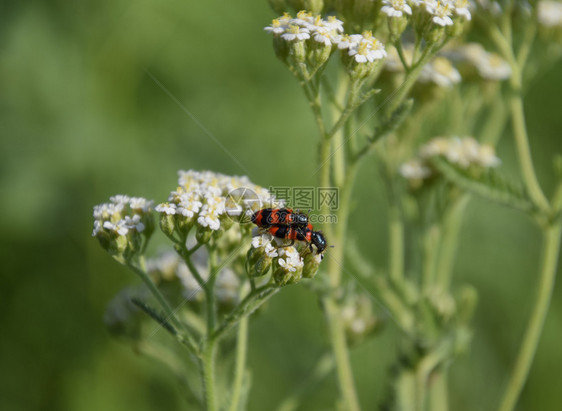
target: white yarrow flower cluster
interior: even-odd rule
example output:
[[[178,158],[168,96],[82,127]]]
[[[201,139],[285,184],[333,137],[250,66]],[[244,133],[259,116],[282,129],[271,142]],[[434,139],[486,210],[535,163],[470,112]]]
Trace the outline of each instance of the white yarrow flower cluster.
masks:
[[[505,80],[511,77],[512,71],[510,65],[501,56],[496,53],[486,51],[483,46],[478,43],[469,43],[457,49],[455,49],[447,53],[452,59],[460,63],[466,62],[471,66],[475,67],[478,74],[482,79],[496,81]]]
[[[124,195],[117,195],[110,198],[110,202],[96,205],[93,212],[94,219],[94,227],[92,235],[96,236],[103,231],[110,232],[120,236],[126,236],[129,232],[134,231],[141,233],[145,230],[145,224],[143,221],[144,217],[150,214],[153,202],[141,197],[131,197]]]
[[[343,35],[339,37],[337,41],[338,48],[341,50],[347,50],[348,54],[358,63],[362,63],[373,62],[385,58],[387,55],[384,44],[375,38],[370,31],[366,31],[362,34]]]
[[[439,56],[435,58],[429,63],[424,66],[421,71],[418,80],[421,83],[433,83],[441,87],[450,87],[460,82],[462,77],[458,71],[447,58]]]
[[[414,158],[405,163],[400,166],[400,174],[405,178],[409,180],[422,180],[431,176],[431,170],[422,160],[418,158]]]
[[[235,190],[240,189],[240,195],[244,197],[240,199],[240,207],[245,206],[246,210],[235,212],[231,215],[254,210],[265,204],[271,204],[274,200],[273,196],[267,190],[252,183],[247,177],[229,176],[218,173],[207,171],[202,172],[191,170],[179,172],[178,188],[171,192],[166,203],[159,204],[154,208],[160,213],[170,216],[174,215],[184,217],[190,221],[195,221],[202,227],[216,231],[221,228],[221,220],[227,216],[227,202],[232,201],[229,195]]]
[[[279,257],[278,262],[279,266],[289,272],[295,272],[298,270],[303,268],[304,264],[303,259],[300,255],[298,251],[293,247],[284,247],[279,249]]]
[[[289,42],[296,41],[302,41],[311,39],[326,46],[331,46],[338,34],[343,32],[343,22],[332,16],[324,19],[320,16],[315,16],[308,12],[304,11],[300,11],[294,19],[287,12],[282,16],[272,21],[272,24],[264,28],[264,30]]]
[[[408,180],[414,182],[429,178],[433,175],[429,162],[431,158],[440,156],[445,158],[447,161],[464,169],[474,166],[485,168],[492,168],[500,165],[501,161],[496,155],[493,147],[487,144],[480,144],[477,140],[472,137],[453,137],[449,138],[443,137],[438,137],[431,140],[420,148],[418,156],[401,165],[399,170],[401,175]]]
[[[476,165],[487,168],[495,167],[501,164],[501,160],[495,155],[495,151],[492,146],[485,144],[481,144],[472,137],[465,137],[461,138],[457,137],[448,138],[442,137],[438,137],[433,139],[423,146],[420,150],[421,157],[425,159],[436,156],[443,156],[451,163],[459,166],[462,168],[467,168],[472,165]]]

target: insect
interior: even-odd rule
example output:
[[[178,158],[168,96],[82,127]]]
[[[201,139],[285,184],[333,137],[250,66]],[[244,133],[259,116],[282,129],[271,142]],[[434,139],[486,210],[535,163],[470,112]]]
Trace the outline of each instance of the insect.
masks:
[[[316,247],[318,255],[319,254],[323,253],[327,246],[327,242],[323,234],[318,231],[314,231],[311,224],[307,224],[307,227],[284,225],[278,225],[268,228],[269,233],[275,237],[285,239],[292,240],[292,245],[295,240],[300,241],[307,242],[311,252],[313,251],[312,244]]]
[[[294,213],[292,209],[285,208],[275,209],[269,208],[265,208],[254,213],[251,218],[251,221],[257,225],[258,227],[267,228],[274,226],[286,225],[295,228],[306,228],[308,224],[308,216],[298,211]]]

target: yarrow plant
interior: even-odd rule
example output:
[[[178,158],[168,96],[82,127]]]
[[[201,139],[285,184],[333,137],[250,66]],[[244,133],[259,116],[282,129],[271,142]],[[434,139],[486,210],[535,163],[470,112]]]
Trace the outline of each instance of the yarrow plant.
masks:
[[[165,202],[156,203],[140,198],[117,196],[94,209],[94,236],[116,260],[132,269],[144,281],[142,286],[126,288],[109,306],[106,319],[111,330],[134,341],[139,352],[159,358],[180,375],[195,364],[200,372],[202,389],[197,389],[193,375],[187,377],[190,402],[213,409],[243,410],[249,383],[245,366],[248,318],[285,285],[307,283],[316,294],[324,314],[331,350],[320,358],[310,377],[313,383],[334,371],[339,387],[338,407],[352,411],[361,410],[348,351],[376,335],[385,323],[399,330],[396,355],[382,409],[417,410],[448,410],[447,371],[472,343],[471,321],[478,297],[477,289],[455,279],[455,257],[462,222],[471,198],[478,197],[518,210],[534,219],[543,236],[537,295],[522,344],[499,407],[501,411],[513,410],[527,378],[539,340],[554,283],[562,228],[562,157],[556,161],[559,183],[551,196],[545,194],[535,174],[522,99],[529,81],[562,57],[560,3],[477,0],[269,0],[277,16],[263,29],[272,37],[274,53],[297,79],[311,108],[318,134],[317,186],[339,188],[336,223],[322,227],[332,246],[324,255],[303,242],[288,242],[243,221],[259,209],[285,207],[285,203],[243,177],[232,177],[212,172],[180,171],[178,184]],[[375,162],[388,199],[388,215],[380,217],[373,210],[363,220],[366,225],[373,216],[388,221],[388,260],[380,263],[362,255],[348,226],[353,192],[359,167],[367,161]],[[189,351],[188,364],[147,337],[142,321],[153,319]],[[216,374],[218,346],[229,338],[231,329],[237,329],[234,372]],[[520,176],[509,176],[495,148],[504,134],[514,140]],[[154,214],[172,248],[145,262],[146,246],[155,229]],[[281,409],[296,409],[304,394],[299,387],[284,399]],[[229,394],[222,393],[220,402],[216,391],[229,386]],[[328,214],[327,204],[318,211]]]
[[[109,202],[94,207],[94,237],[117,261],[133,270],[143,282],[142,286],[130,287],[120,293],[108,307],[106,322],[113,332],[132,341],[140,352],[163,361],[185,380],[191,405],[212,410],[228,406],[233,410],[241,407],[248,388],[245,360],[248,317],[284,286],[313,278],[318,271],[322,255],[307,244],[288,244],[263,230],[253,229],[248,217],[261,208],[283,206],[284,202],[275,198],[265,189],[254,184],[246,177],[228,176],[208,171],[202,172],[190,170],[179,172],[178,184],[166,201],[158,204],[143,198],[118,195],[111,197]],[[217,382],[216,366],[217,346],[237,327],[237,352],[234,376]],[[149,319],[155,321],[187,349],[190,355],[187,360],[154,340],[158,327],[149,333],[142,324]],[[173,247],[153,258],[145,259],[146,248],[155,228],[154,213],[159,217],[159,226]],[[194,365],[200,368],[201,390],[191,380],[195,377],[186,371]],[[230,396],[220,395],[223,401],[219,403],[216,388],[230,384]],[[151,297],[159,306],[152,306]]]

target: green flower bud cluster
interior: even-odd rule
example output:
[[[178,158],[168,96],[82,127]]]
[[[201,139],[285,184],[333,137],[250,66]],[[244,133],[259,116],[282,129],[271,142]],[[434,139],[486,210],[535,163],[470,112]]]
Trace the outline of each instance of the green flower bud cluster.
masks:
[[[143,252],[154,230],[154,223],[152,213],[152,202],[140,197],[131,197],[124,195],[117,195],[110,198],[110,202],[94,206],[94,227],[92,235],[98,239],[101,246],[120,262],[124,263]]]
[[[322,255],[311,251],[307,245],[301,245],[300,250],[294,246],[285,246],[278,244],[277,239],[267,233],[259,233],[252,239],[252,245],[247,254],[246,270],[251,277],[262,277],[271,272],[273,281],[279,286],[294,284],[298,282],[303,278],[313,278],[316,274],[318,270]]]
[[[338,39],[343,31],[343,22],[334,17],[329,17],[325,19],[306,11],[299,11],[295,18],[286,13],[282,16],[273,20],[270,26],[265,27],[265,30],[273,34],[275,54],[301,79],[310,80],[315,73],[325,65],[334,50]]]

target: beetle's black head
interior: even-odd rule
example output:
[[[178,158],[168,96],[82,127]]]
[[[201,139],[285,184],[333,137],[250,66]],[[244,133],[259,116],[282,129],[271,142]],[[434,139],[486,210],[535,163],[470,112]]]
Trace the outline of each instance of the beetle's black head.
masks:
[[[325,250],[327,246],[327,242],[324,236],[321,232],[320,232],[315,231],[311,233],[311,243],[314,244],[317,249],[317,251],[319,254],[323,252]]]
[[[293,216],[293,220],[294,224],[301,226],[307,226],[308,224],[308,217],[306,214],[296,213]]]

